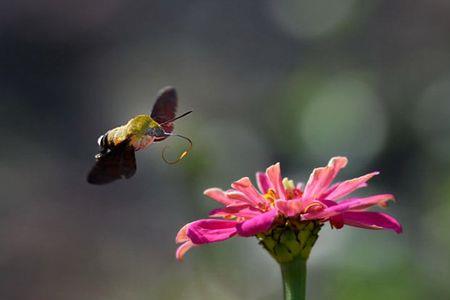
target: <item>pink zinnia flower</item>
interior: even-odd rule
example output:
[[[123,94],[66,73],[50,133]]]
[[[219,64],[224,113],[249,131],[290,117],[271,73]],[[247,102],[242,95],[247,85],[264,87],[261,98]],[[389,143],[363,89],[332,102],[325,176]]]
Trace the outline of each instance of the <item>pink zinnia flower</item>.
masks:
[[[365,197],[348,197],[352,192],[367,185],[367,181],[379,173],[373,172],[357,178],[332,184],[334,179],[340,170],[347,165],[347,157],[334,157],[329,162],[327,166],[314,169],[304,189],[300,183],[296,185],[286,178],[282,179],[279,163],[270,166],[265,173],[257,173],[256,177],[259,190],[255,188],[249,178],[245,177],[231,184],[232,189],[226,191],[216,188],[207,189],[204,194],[224,205],[210,212],[210,218],[195,221],[184,226],[177,234],[176,243],[182,243],[176,253],[177,259],[181,260],[186,252],[194,246],[222,241],[226,240],[236,235],[246,237],[264,234],[274,230],[278,226],[284,226],[288,223],[311,222],[317,226],[329,221],[331,226],[338,229],[346,225],[370,229],[389,229],[398,233],[402,233],[402,227],[394,218],[387,214],[379,212],[370,212],[366,210],[375,205],[386,207],[388,201],[395,198],[390,194],[382,194]],[[315,243],[313,239],[310,246]]]

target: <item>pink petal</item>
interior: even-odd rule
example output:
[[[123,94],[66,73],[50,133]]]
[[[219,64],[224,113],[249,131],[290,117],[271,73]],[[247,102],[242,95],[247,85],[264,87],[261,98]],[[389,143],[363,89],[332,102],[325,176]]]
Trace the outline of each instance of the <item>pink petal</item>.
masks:
[[[319,212],[315,213],[309,213],[302,216],[305,219],[319,219],[328,218],[341,213],[352,210],[362,210],[372,206],[377,205],[384,207],[387,206],[387,201],[394,200],[394,196],[390,194],[381,194],[363,198],[353,198],[342,201],[336,205],[329,207]]]
[[[195,246],[192,242],[188,241],[179,246],[176,252],[176,259],[180,261],[182,261],[185,254],[188,250],[194,246]]]
[[[305,187],[303,197],[306,199],[310,199],[319,198],[321,194],[325,191],[332,182],[340,170],[346,166],[347,162],[347,158],[343,157],[335,157],[331,159],[326,167],[317,168],[313,170]]]
[[[231,189],[225,192],[228,197],[234,201],[235,202],[226,206],[237,205],[248,204],[249,202],[249,201],[246,195],[241,192]]]
[[[190,240],[187,235],[187,231],[189,227],[192,223],[188,223],[181,228],[177,234],[176,239],[176,243],[182,243]]]
[[[223,208],[218,208],[211,211],[210,210],[209,216],[212,217],[227,217],[231,216],[240,217],[248,219],[248,218],[252,218],[261,214],[263,212],[262,211],[247,204],[246,205],[232,206],[227,207]]]
[[[187,231],[187,235],[191,241],[195,244],[203,244],[217,242],[225,240],[230,238],[234,236],[237,232],[236,228],[237,222],[235,221],[220,220],[210,219],[202,219],[194,222],[190,224]]]
[[[259,203],[260,204],[263,204],[266,200],[259,194],[257,190],[253,185],[248,177],[245,177],[235,182],[231,185],[234,189],[240,192],[241,192],[247,196],[247,202],[252,205],[257,207]]]
[[[271,184],[266,174],[261,172],[257,172],[256,175],[257,184],[260,191],[264,194],[271,188]]]
[[[204,195],[205,195],[214,200],[225,205],[229,205],[237,203],[236,202],[236,200],[229,197],[226,192],[218,188],[211,188],[204,191]]]
[[[336,202],[332,200],[321,199],[320,202],[324,203],[327,207],[329,207],[337,205],[337,202]]]
[[[337,229],[341,229],[344,225],[344,219],[342,215],[343,214],[338,214],[340,215],[336,215],[330,218],[329,223],[330,221],[331,226]]]
[[[280,198],[281,199],[286,199],[286,194],[284,186],[282,182],[281,172],[280,163],[277,163],[267,168],[266,171],[267,176],[272,184],[272,186],[275,190]]]
[[[274,203],[276,207],[280,213],[287,217],[291,217],[295,216],[299,214],[303,211],[303,202],[304,201],[296,199],[298,200],[278,200]]]
[[[333,184],[322,193],[321,198],[322,199],[327,199],[328,195],[330,195],[338,186],[341,182],[340,182]],[[358,189],[363,188],[368,186],[368,184],[366,183],[362,183],[355,189]]]
[[[342,182],[337,184],[333,191],[327,195],[326,199],[335,200],[341,198],[351,193],[357,189],[366,186],[366,184],[364,184],[374,176],[379,174],[379,172],[373,172],[363,176]]]
[[[316,212],[321,211],[329,206],[327,202],[334,203],[336,202],[325,200],[312,200],[294,199],[292,200],[278,200],[275,202],[275,206],[278,210],[282,214],[287,217],[292,217],[297,215],[306,213],[311,212]]]
[[[271,210],[251,219],[238,224],[237,227],[238,234],[241,236],[246,237],[252,236],[265,231],[269,230],[273,222],[277,216],[276,210]]]
[[[352,198],[344,200],[338,203],[335,207],[340,210],[342,209],[347,210],[363,210],[372,206],[377,205],[381,207],[387,207],[389,201],[394,201],[395,197],[391,194],[378,194],[380,195],[375,195],[367,197],[359,198]],[[348,209],[345,208],[348,207]]]
[[[344,223],[348,225],[358,227],[370,229],[389,229],[394,231],[397,233],[402,233],[402,227],[400,223],[394,218],[389,215],[384,213],[374,212],[346,212],[341,215],[343,215]]]

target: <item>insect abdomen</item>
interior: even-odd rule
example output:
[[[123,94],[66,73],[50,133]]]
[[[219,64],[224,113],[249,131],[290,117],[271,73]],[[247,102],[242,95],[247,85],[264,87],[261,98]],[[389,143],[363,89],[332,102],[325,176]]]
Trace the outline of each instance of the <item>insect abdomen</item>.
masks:
[[[97,141],[98,145],[103,149],[111,149],[118,144],[126,139],[126,135],[124,130],[124,126],[119,126],[121,127],[118,127],[108,131],[104,134],[99,137]]]
[[[97,141],[98,145],[102,148],[105,149],[103,148],[108,148],[107,133],[104,133],[106,134],[100,136]]]

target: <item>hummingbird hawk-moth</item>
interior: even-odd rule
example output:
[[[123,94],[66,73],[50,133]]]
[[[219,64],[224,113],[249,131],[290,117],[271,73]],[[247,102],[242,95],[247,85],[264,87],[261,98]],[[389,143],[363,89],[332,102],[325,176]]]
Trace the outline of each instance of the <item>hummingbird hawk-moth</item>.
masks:
[[[135,152],[148,147],[154,142],[159,142],[164,140],[170,136],[177,136],[189,141],[189,146],[176,160],[172,161],[167,160],[164,155],[166,147],[163,149],[162,156],[164,161],[170,164],[176,163],[185,157],[189,152],[192,146],[192,142],[189,138],[173,133],[174,126],[173,123],[175,120],[185,116],[193,111],[189,111],[177,117],[176,118],[177,100],[177,95],[176,90],[172,87],[166,87],[159,92],[157,98],[150,115],[145,114],[137,116],[128,121],[128,123],[110,130],[98,138],[98,144],[100,148],[100,152],[95,155],[96,162],[87,176],[87,181],[92,184],[106,184],[118,179],[124,178],[128,179],[134,175],[136,171],[136,163]]]

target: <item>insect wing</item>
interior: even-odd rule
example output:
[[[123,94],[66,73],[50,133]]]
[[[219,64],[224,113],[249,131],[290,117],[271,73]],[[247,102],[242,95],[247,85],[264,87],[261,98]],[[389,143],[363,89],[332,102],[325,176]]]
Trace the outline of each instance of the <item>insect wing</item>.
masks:
[[[158,94],[157,99],[152,109],[151,116],[154,120],[160,124],[175,118],[177,107],[177,95],[176,90],[172,87],[166,87],[161,90]],[[161,125],[165,131],[169,133],[173,131],[173,121],[165,124]],[[157,141],[164,139],[166,137],[157,139]]]
[[[96,163],[88,174],[87,181],[92,184],[98,184],[96,185],[106,184],[118,179],[132,177],[136,171],[136,166],[135,151],[133,147],[129,145],[127,140],[112,148],[107,153],[99,156]]]

